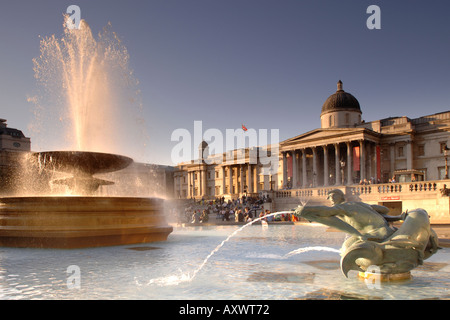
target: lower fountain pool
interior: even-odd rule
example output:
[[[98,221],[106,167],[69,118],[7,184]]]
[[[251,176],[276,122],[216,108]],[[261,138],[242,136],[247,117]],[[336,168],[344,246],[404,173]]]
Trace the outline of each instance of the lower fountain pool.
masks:
[[[412,272],[412,279],[400,282],[380,283],[366,281],[359,279],[356,272],[351,271],[347,280],[342,274],[339,267],[340,257],[338,251],[346,235],[340,232],[328,232],[327,227],[315,224],[293,225],[268,225],[254,224],[237,233],[216,250],[219,245],[239,228],[238,226],[203,226],[175,227],[167,241],[143,244],[66,250],[52,249],[0,248],[0,299],[149,299],[160,300],[198,299],[245,300],[317,299],[450,299],[450,248],[444,248]]]

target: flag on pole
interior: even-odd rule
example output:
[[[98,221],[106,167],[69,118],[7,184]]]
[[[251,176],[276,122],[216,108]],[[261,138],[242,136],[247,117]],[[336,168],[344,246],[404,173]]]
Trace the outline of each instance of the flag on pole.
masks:
[[[248,130],[245,125],[242,124],[242,127],[243,131],[247,131]]]

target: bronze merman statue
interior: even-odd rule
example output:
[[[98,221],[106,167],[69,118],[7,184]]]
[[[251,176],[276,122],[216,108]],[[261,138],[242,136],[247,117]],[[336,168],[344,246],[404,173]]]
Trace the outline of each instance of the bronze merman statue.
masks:
[[[438,248],[438,241],[436,233],[431,229],[428,214],[424,209],[416,209],[412,211],[406,212],[399,216],[388,216],[389,209],[383,206],[371,205],[360,202],[346,202],[343,192],[339,188],[329,192],[328,197],[334,206],[299,206],[293,214],[309,221],[317,222],[332,227],[351,235],[343,244],[341,250],[341,270],[347,278],[349,270],[367,271],[369,267],[376,266],[382,274],[395,274],[408,272],[422,263],[426,259],[435,253]],[[389,221],[404,221],[398,230],[390,225]]]

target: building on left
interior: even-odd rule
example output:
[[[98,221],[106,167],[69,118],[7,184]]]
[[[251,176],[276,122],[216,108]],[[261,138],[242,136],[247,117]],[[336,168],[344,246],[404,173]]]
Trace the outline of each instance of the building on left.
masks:
[[[0,119],[0,196],[41,192],[48,190],[51,176],[39,174],[39,176],[44,182],[35,184],[34,178],[29,179],[29,172],[24,172],[24,168],[23,164],[31,150],[31,139],[24,134],[21,130],[14,128],[8,127],[6,119]],[[155,196],[165,198],[173,198],[173,192],[174,188],[173,183],[173,167],[161,165],[137,162],[133,162],[129,167],[117,172],[105,174],[107,179],[115,182],[115,186],[106,186],[99,188],[98,195],[125,196]]]
[[[18,174],[22,156],[27,152],[30,152],[31,148],[31,142],[30,138],[26,137],[21,130],[14,128],[8,127],[6,119],[0,119],[0,194],[9,194],[14,192],[15,186],[14,182]]]

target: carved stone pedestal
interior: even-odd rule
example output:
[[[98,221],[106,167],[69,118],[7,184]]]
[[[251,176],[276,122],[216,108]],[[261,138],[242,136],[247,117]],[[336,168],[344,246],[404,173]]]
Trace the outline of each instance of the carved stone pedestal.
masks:
[[[15,247],[62,248],[76,248],[121,245],[134,244],[166,240],[173,229],[166,221],[163,210],[163,200],[155,198],[103,197],[54,196],[56,197],[20,197],[0,198],[0,246]]]
[[[400,273],[392,274],[383,274],[379,273],[363,272],[359,272],[358,277],[363,280],[373,281],[384,282],[391,282],[408,280],[412,278],[411,273],[411,272]]]

